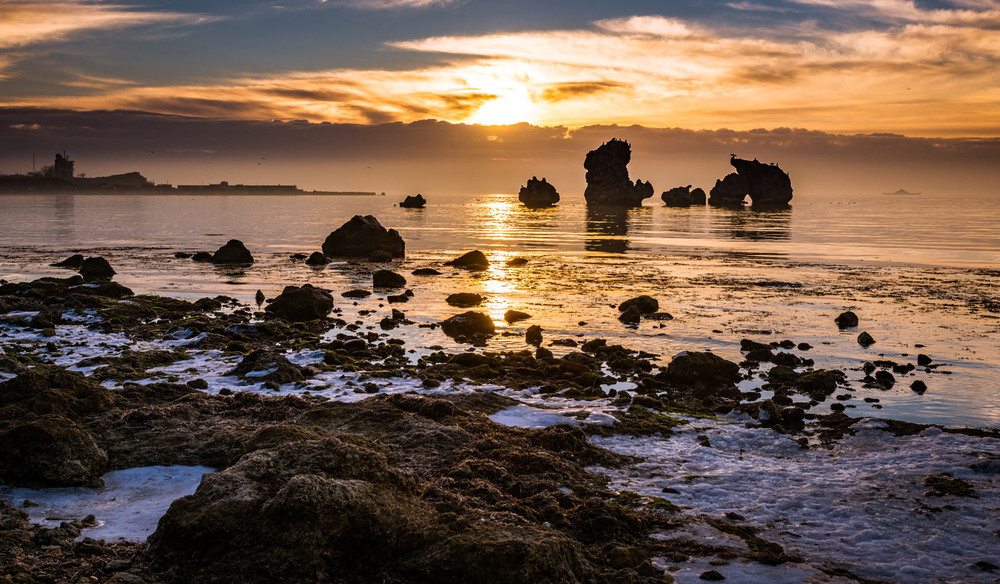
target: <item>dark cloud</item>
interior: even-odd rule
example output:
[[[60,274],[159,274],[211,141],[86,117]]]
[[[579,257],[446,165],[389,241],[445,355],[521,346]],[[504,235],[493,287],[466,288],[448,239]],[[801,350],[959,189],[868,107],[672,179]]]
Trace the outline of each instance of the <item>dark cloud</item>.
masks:
[[[270,121],[242,121],[153,114],[136,111],[76,111],[29,108],[0,108],[0,173],[29,170],[33,153],[42,157],[66,149],[77,161],[78,169],[91,175],[136,169],[157,181],[180,183],[251,180],[246,173],[254,171],[253,180],[334,189],[361,186],[399,192],[414,187],[429,192],[516,192],[527,176],[545,176],[569,195],[583,193],[583,160],[587,152],[613,137],[629,140],[633,147],[632,176],[652,180],[658,191],[686,183],[708,188],[729,171],[729,153],[779,164],[792,175],[798,199],[813,193],[879,192],[902,185],[917,185],[926,192],[991,193],[1000,182],[1000,138],[912,138],[894,134],[836,134],[797,128],[756,129],[747,131],[599,125],[573,129],[519,124],[511,126],[475,126],[428,120],[410,123],[342,124]],[[364,114],[374,121],[385,113],[374,109]],[[267,157],[267,167],[255,165],[261,156]],[[218,104],[200,104],[213,112]]]
[[[542,94],[542,98],[547,101],[553,102],[596,94],[624,87],[623,84],[615,82],[567,82],[553,85],[544,90]]]

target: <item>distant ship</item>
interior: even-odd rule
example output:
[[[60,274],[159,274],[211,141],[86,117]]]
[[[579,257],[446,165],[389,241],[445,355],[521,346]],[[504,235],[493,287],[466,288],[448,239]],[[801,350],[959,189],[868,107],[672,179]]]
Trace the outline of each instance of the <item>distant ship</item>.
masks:
[[[883,192],[884,195],[920,195],[920,192],[909,192],[902,188],[894,192]]]

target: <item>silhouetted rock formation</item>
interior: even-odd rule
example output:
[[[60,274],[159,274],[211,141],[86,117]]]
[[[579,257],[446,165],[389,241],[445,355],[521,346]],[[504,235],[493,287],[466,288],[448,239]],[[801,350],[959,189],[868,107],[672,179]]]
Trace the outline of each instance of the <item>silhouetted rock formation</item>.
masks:
[[[664,203],[668,206],[681,207],[696,205],[704,205],[706,202],[706,194],[703,189],[699,188],[691,189],[691,184],[684,187],[676,187],[662,193],[661,198]]]
[[[240,240],[232,239],[214,253],[211,261],[216,264],[252,264],[254,259],[251,253]]]
[[[405,256],[405,245],[403,239],[396,230],[384,228],[373,215],[362,216],[356,215],[328,236],[322,246],[323,253],[329,257],[370,257],[375,251],[386,251],[392,258]]]
[[[557,203],[560,199],[559,195],[554,186],[547,182],[544,177],[539,181],[535,176],[527,181],[526,186],[521,187],[519,193],[519,200],[526,206],[530,208],[538,208],[551,206]]]
[[[329,264],[330,260],[323,253],[319,252],[313,252],[305,261],[306,264],[312,266],[321,266]]]
[[[713,206],[732,207],[737,207],[742,206],[746,195],[748,194],[749,187],[745,178],[736,173],[731,173],[721,180],[717,180],[715,186],[711,189],[708,204]]]
[[[584,166],[587,171],[585,197],[588,205],[609,205],[631,207],[641,206],[643,200],[654,195],[651,183],[638,180],[633,184],[629,177],[627,167],[631,157],[631,148],[627,142],[616,139],[612,139],[597,149],[589,152],[585,160]]]
[[[81,254],[75,254],[62,261],[56,263],[50,264],[54,267],[60,267],[78,269],[83,265],[85,257]]]
[[[755,159],[751,161],[740,159],[732,155],[730,162],[737,172],[729,175],[721,181],[717,181],[716,186],[712,189],[709,204],[720,206],[730,206],[742,204],[744,196],[749,194],[753,205],[757,207],[780,207],[787,206],[793,196],[789,176],[775,164],[764,164]]]
[[[423,208],[426,204],[426,199],[419,194],[415,196],[407,196],[404,201],[400,202],[399,206],[403,208]]]
[[[455,259],[445,263],[445,265],[467,269],[475,271],[479,271],[486,270],[490,264],[485,255],[480,250],[472,250]]]

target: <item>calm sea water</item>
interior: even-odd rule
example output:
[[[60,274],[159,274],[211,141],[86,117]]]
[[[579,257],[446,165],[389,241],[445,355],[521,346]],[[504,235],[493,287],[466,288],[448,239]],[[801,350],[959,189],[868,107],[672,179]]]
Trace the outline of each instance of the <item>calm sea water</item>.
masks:
[[[664,362],[681,349],[707,349],[739,361],[739,339],[808,341],[815,348],[800,354],[814,358],[817,366],[849,369],[853,382],[848,413],[952,424],[1000,427],[1000,197],[971,197],[874,195],[845,199],[797,194],[791,210],[776,212],[699,208],[673,209],[648,200],[646,207],[619,212],[587,209],[580,196],[569,196],[553,209],[529,210],[519,205],[515,196],[502,194],[444,198],[430,195],[428,208],[415,211],[394,206],[403,197],[106,195],[0,195],[0,278],[11,280],[66,273],[46,265],[76,252],[105,255],[120,273],[116,279],[138,291],[189,297],[223,294],[249,299],[258,288],[273,297],[287,284],[309,282],[338,291],[370,285],[372,266],[339,261],[323,269],[311,269],[288,256],[318,250],[327,234],[355,214],[374,214],[385,226],[398,229],[407,243],[407,258],[389,266],[408,276],[416,296],[404,308],[411,320],[431,322],[454,314],[443,297],[458,290],[488,294],[487,310],[502,328],[491,349],[524,349],[523,328],[540,323],[548,339],[602,337],[659,354]],[[901,378],[890,391],[861,388],[859,367],[864,361],[881,358],[914,362],[918,351],[932,356],[942,368]],[[175,251],[212,251],[231,238],[243,240],[259,261],[246,270],[222,269],[172,257]],[[618,302],[641,293],[653,294],[676,319],[628,329],[616,321]],[[484,251],[495,263],[486,273],[450,272],[434,279],[409,276],[413,268],[434,266],[472,248]],[[453,345],[437,331],[421,329],[406,334],[409,346]],[[847,309],[856,311],[863,320],[858,330],[838,331],[832,318]],[[500,316],[510,307],[532,314],[533,319],[506,328]],[[344,310],[389,310],[377,296]],[[865,329],[879,341],[869,349],[860,348],[854,338]],[[913,379],[923,379],[930,389],[922,396],[907,389]],[[531,260],[524,268],[507,268],[503,261],[518,255]],[[875,396],[882,410],[861,400]]]

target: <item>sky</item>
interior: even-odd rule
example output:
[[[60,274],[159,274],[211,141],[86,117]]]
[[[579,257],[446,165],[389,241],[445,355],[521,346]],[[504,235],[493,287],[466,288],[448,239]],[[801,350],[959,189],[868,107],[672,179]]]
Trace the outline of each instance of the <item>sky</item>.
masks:
[[[245,142],[220,143],[208,130],[225,122],[257,140],[286,139],[261,130],[291,124],[312,126],[311,136],[338,140],[345,134],[381,140],[368,153],[371,163],[427,128],[437,127],[432,140],[466,140],[462,155],[477,156],[483,165],[525,157],[496,128],[525,122],[533,128],[535,161],[554,156],[546,146],[556,135],[582,149],[564,155],[576,167],[587,150],[614,136],[648,141],[647,155],[679,153],[681,130],[695,132],[720,148],[704,153],[717,161],[740,144],[757,145],[764,131],[773,137],[767,145],[739,155],[801,157],[802,142],[787,137],[813,135],[808,143],[825,145],[811,160],[864,135],[867,151],[840,151],[839,166],[898,156],[885,152],[884,135],[906,136],[904,152],[932,158],[942,152],[1000,152],[1000,0],[684,0],[680,1],[374,0],[199,0],[164,1],[0,0],[0,171],[23,171],[25,151],[74,147],[79,169],[90,151],[92,171],[134,159],[179,181],[209,180],[206,164],[273,180],[266,170],[297,149],[263,144],[248,154]],[[962,163],[968,189],[985,189],[999,177],[974,156]],[[313,161],[330,148],[319,138],[313,150],[294,159]],[[170,154],[199,168],[168,172]],[[593,128],[606,128],[595,144],[575,144]],[[154,120],[159,132],[185,143],[149,139],[149,124]],[[724,159],[718,170],[701,169],[694,178],[727,172]],[[392,157],[427,162],[417,151]],[[259,153],[250,169],[233,162]],[[554,175],[571,175],[552,158]],[[156,162],[138,155],[152,151],[162,154]],[[410,188],[397,179],[390,188]]]

